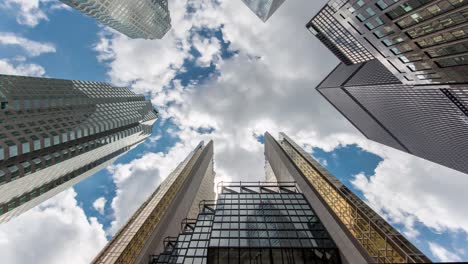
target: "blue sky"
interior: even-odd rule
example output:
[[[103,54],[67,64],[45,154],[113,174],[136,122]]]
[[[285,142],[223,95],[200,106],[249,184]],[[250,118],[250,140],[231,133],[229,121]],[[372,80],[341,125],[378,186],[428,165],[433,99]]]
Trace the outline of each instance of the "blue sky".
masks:
[[[103,170],[74,186],[74,193],[68,192],[63,200],[72,202],[51,201],[52,207],[61,208],[60,213],[51,213],[50,205],[33,209],[31,213],[20,217],[17,223],[51,218],[74,232],[68,235],[70,242],[60,246],[72,248],[73,243],[87,243],[90,238],[98,238],[94,249],[83,249],[80,253],[86,257],[76,260],[78,264],[88,262],[125,220],[200,140],[215,139],[215,161],[218,180],[242,180],[263,177],[263,133],[269,130],[275,137],[282,130],[302,145],[331,172],[391,222],[433,260],[468,260],[467,243],[468,217],[460,201],[468,197],[457,187],[467,183],[465,175],[366,140],[314,91],[314,87],[338,62],[334,56],[305,30],[304,24],[323,4],[306,1],[288,2],[265,24],[256,17],[239,1],[173,1],[170,5],[173,28],[163,40],[131,40],[100,25],[96,21],[73,10],[55,7],[59,1],[35,1],[7,0],[0,8],[0,73],[43,76],[55,78],[102,81],[129,86],[138,93],[146,93],[161,113],[161,117],[154,125],[153,134],[148,140],[117,160],[108,170]],[[11,263],[23,263],[12,255],[25,253],[17,250],[20,239],[7,231],[19,228],[13,224],[0,230],[0,256],[8,249]],[[59,263],[61,258],[42,252],[33,242],[22,246],[30,251],[39,263]],[[2,36],[26,39],[48,50],[31,56],[32,43],[6,44]],[[102,214],[93,205],[99,197],[106,201]],[[42,19],[26,24],[18,18],[26,15]],[[83,221],[65,221],[70,214],[78,214]],[[65,251],[69,259],[73,259],[73,251]],[[77,231],[90,235],[85,237],[77,236]],[[23,239],[34,236],[25,231]],[[42,231],[55,232],[53,228]]]

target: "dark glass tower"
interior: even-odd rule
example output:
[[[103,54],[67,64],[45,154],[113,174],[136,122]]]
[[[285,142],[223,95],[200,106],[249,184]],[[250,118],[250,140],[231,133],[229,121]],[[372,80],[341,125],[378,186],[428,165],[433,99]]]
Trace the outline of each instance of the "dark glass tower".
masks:
[[[317,87],[318,91],[364,134],[367,138],[468,174],[468,141],[465,135],[468,131],[468,64],[467,53],[468,43],[466,35],[468,9],[465,1],[446,0],[440,1],[418,0],[414,1],[372,0],[362,0],[354,1],[332,0],[306,25],[308,29],[334,53],[342,62]]]
[[[136,1],[132,0],[60,0],[64,3],[96,19],[102,23],[114,29],[131,38],[160,39],[171,29],[171,20],[167,0],[140,0]]]
[[[150,260],[151,264],[168,263],[301,263],[341,263],[339,251],[337,247],[310,205],[294,183],[260,183],[223,183],[218,186],[218,201],[205,201],[200,205],[201,211],[197,218],[185,220],[182,224],[182,233],[175,237],[165,239],[165,250],[159,255],[152,256]]]
[[[217,187],[218,198],[214,201],[214,181],[212,144],[201,145],[170,175],[118,233],[96,259],[94,263],[148,263],[152,264],[163,263],[198,263],[203,264],[220,263],[291,263],[408,263],[431,262],[428,258],[416,248],[403,236],[291,140],[283,134],[281,141],[276,141],[270,134],[265,133],[265,178],[268,182],[251,182],[219,183]]]
[[[75,81],[17,76],[0,75],[0,97],[2,102],[0,113],[0,224],[24,212],[111,164],[111,162],[134,146],[146,139],[152,133],[152,126],[158,116],[150,102],[145,100],[144,96],[135,94],[128,89],[113,87],[106,83]]]
[[[448,83],[446,84],[459,83],[466,84],[468,80],[468,75],[467,8],[467,1],[451,0],[405,0],[401,1],[387,0],[331,0],[306,26],[314,34],[346,64],[352,64],[377,59],[404,84],[414,85],[418,84]]]

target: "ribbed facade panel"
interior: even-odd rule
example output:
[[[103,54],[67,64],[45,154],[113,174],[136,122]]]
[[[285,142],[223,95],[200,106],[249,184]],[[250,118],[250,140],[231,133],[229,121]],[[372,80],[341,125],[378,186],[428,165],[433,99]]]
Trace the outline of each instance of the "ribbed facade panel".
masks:
[[[137,1],[127,0],[60,0],[64,3],[90,16],[95,18],[102,23],[122,33],[131,38],[160,39],[171,29],[171,22],[167,0],[141,0]]]
[[[468,173],[468,138],[468,125],[465,114],[444,95],[439,89],[418,89],[401,85],[381,85],[377,87],[373,86],[347,87],[345,88],[353,97],[391,132],[413,154],[426,159],[463,172]],[[370,138],[378,142],[380,138]]]

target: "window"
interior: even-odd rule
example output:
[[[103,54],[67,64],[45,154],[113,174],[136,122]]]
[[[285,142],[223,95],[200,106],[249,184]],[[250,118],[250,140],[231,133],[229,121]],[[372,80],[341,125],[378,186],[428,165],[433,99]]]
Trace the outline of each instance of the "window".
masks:
[[[29,153],[30,151],[30,146],[29,142],[25,142],[23,143],[22,144],[22,151],[23,155],[25,153]]]
[[[6,144],[8,145],[9,151],[9,155],[10,159],[12,157],[16,157],[18,154],[18,148],[16,144],[11,141],[7,141]]]

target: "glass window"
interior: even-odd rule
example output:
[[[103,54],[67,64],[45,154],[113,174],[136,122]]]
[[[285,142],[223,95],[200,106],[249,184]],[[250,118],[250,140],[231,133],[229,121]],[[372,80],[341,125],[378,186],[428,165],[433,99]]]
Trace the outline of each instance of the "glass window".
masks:
[[[6,144],[8,145],[9,151],[9,155],[10,159],[12,157],[16,157],[18,154],[18,148],[16,144],[11,141],[7,141]]]
[[[3,148],[1,146],[0,149],[0,160],[4,160],[5,156],[5,152]]]
[[[30,146],[29,142],[26,142],[22,144],[22,149],[23,153],[29,153],[30,151]]]

